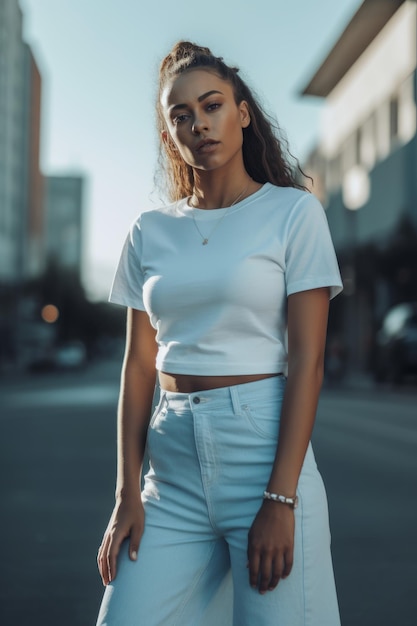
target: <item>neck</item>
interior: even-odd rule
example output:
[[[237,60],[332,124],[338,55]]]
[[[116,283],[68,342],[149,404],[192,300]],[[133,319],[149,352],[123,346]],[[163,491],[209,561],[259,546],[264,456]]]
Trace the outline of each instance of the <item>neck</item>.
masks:
[[[227,207],[243,199],[258,189],[260,185],[251,179],[245,170],[241,176],[230,176],[224,177],[214,176],[210,176],[211,172],[195,172],[193,195],[191,199],[192,205],[201,209],[213,209]]]

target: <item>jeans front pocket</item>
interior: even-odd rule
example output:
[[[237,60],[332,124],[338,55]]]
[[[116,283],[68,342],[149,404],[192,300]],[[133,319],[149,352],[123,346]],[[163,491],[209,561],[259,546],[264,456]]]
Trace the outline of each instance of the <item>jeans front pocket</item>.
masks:
[[[286,384],[286,379],[284,375],[261,381],[263,386],[262,393],[259,387],[259,383],[253,383],[258,386],[256,393],[245,394],[240,400],[240,405],[241,413],[251,431],[265,439],[269,439],[278,440],[280,418],[282,405]]]
[[[258,435],[264,438],[278,440],[281,405],[281,401],[277,402],[272,401],[268,402],[263,401],[259,403],[245,403],[241,405],[242,414],[245,418],[250,428]]]

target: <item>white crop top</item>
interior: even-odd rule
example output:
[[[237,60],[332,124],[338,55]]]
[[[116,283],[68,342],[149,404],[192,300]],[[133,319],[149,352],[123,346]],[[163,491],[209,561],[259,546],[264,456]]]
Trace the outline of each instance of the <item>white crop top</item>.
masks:
[[[201,375],[236,375],[286,372],[287,363],[286,332],[286,299],[292,293],[328,286],[332,298],[343,288],[324,210],[314,195],[293,188],[279,187],[267,183],[255,193],[232,207],[210,210],[190,208],[185,199],[161,208],[143,212],[132,225],[124,246],[111,290],[109,301],[148,312],[152,326],[157,330],[158,351],[155,368],[169,373]],[[203,236],[210,236],[208,245],[203,245],[194,220]]]

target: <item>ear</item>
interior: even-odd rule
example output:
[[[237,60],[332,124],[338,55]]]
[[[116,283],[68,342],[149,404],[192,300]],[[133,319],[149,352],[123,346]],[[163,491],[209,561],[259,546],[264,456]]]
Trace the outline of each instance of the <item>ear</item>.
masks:
[[[163,130],[162,132],[161,130],[161,136],[162,140],[166,147],[167,148],[169,143],[170,148],[174,150],[178,150],[168,131],[167,130]]]
[[[248,105],[246,101],[244,100],[243,99],[239,105],[241,124],[241,128],[246,128],[250,125],[251,121],[251,119]]]

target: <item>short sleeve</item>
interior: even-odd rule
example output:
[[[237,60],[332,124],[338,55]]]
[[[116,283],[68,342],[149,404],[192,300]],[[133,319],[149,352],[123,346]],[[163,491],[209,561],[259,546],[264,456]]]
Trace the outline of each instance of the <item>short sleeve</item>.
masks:
[[[285,274],[287,295],[306,290],[323,287],[330,287],[330,299],[342,291],[342,282],[337,260],[324,209],[316,197],[310,193],[305,193],[302,197],[294,206],[288,219],[287,230],[285,264]]]
[[[113,303],[122,305],[140,310],[145,310],[142,293],[144,278],[141,264],[142,236],[140,228],[140,220],[137,220],[132,226],[126,239],[124,244],[109,295],[109,301]]]

